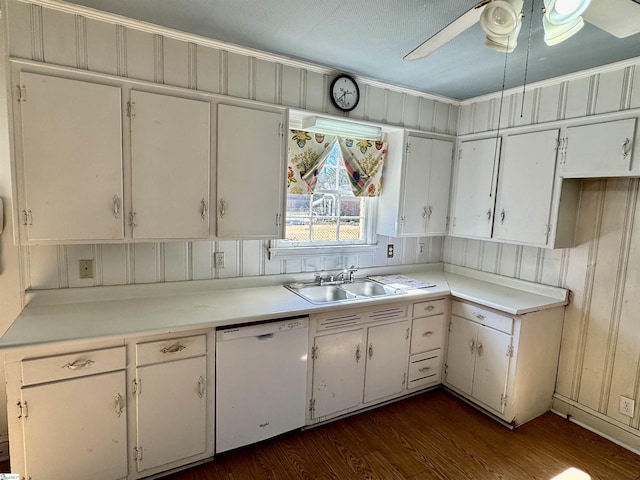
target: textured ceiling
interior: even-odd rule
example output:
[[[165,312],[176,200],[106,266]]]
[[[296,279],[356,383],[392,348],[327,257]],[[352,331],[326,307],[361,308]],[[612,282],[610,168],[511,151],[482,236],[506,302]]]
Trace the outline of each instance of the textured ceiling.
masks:
[[[70,2],[227,42],[306,61],[343,71],[422,91],[458,99],[464,99],[501,90],[506,59],[506,88],[523,85],[529,45],[528,83],[640,56],[640,33],[624,39],[618,39],[588,23],[577,35],[559,45],[550,48],[544,44],[542,26],[542,0],[533,0],[533,16],[531,0],[525,0],[523,26],[519,36],[516,51],[507,56],[484,47],[484,33],[477,24],[427,58],[410,62],[403,60],[403,56],[475,4],[478,0],[296,0],[74,0]]]

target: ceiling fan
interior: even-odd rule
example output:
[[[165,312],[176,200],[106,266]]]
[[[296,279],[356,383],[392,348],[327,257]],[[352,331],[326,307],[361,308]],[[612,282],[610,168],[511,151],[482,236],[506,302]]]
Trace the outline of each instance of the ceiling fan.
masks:
[[[586,21],[619,38],[623,38],[640,32],[640,0],[544,0],[543,18],[544,36],[547,45],[555,45],[565,40],[579,31]],[[525,0],[482,0],[458,18],[403,57],[407,61],[426,57],[478,22],[486,33],[485,46],[501,52],[512,52],[517,44],[517,39],[521,26],[522,8]]]

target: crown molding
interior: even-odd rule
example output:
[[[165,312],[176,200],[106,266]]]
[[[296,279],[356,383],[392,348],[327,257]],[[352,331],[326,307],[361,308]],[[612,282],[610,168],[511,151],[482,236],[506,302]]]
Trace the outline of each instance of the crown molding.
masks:
[[[189,42],[203,46],[222,50],[284,65],[303,69],[324,75],[333,76],[343,72],[331,67],[304,61],[283,55],[275,54],[186,32],[119,15],[79,5],[69,3],[63,0],[17,0],[23,3],[33,4],[54,10],[95,20],[118,25],[177,40]],[[375,87],[458,106],[460,105],[460,100],[384,82],[352,72],[344,72],[353,76],[359,83]]]

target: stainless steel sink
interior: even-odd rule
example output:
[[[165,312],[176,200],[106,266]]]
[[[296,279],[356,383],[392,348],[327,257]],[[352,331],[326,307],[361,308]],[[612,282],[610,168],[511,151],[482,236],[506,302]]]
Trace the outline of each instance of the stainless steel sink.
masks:
[[[360,299],[403,294],[405,292],[401,290],[391,288],[375,282],[367,280],[355,280],[357,281],[328,285],[319,285],[316,283],[298,283],[287,285],[285,287],[310,302],[316,304],[344,302]]]

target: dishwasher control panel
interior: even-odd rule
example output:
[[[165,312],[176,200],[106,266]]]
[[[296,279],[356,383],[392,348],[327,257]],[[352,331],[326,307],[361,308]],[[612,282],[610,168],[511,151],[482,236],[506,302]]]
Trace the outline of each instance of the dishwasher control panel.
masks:
[[[220,330],[216,333],[217,341],[224,341],[242,338],[267,335],[295,330],[303,328],[308,328],[308,317],[299,317],[283,320],[278,320],[270,322],[228,327]]]

